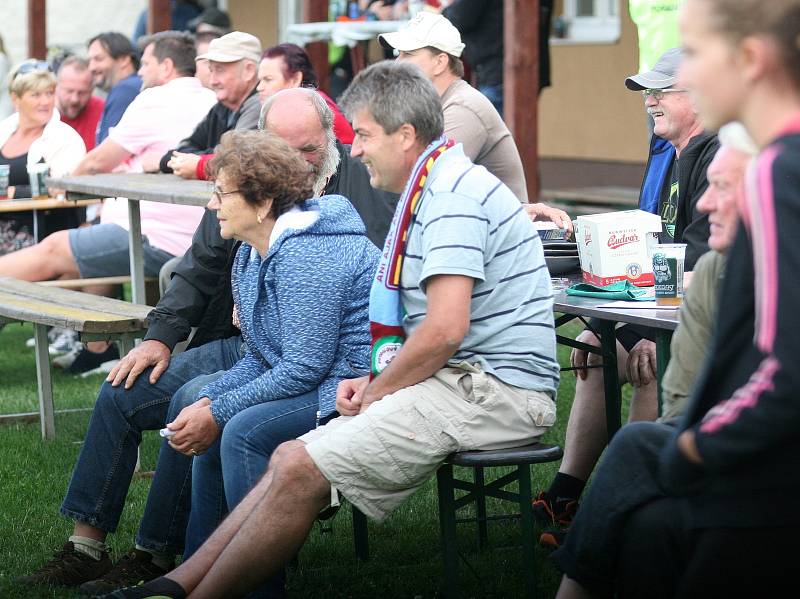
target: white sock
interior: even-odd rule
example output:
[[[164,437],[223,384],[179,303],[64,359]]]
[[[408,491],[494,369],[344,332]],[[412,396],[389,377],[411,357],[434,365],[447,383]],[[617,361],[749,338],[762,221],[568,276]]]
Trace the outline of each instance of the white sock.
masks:
[[[106,543],[86,537],[74,535],[68,538],[68,540],[73,543],[75,550],[98,561],[102,559],[104,553],[107,553],[107,548]]]

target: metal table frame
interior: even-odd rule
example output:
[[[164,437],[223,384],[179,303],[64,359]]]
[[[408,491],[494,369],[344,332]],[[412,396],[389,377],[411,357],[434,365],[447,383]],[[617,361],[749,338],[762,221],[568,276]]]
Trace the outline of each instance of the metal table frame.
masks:
[[[589,327],[600,338],[601,344],[600,348],[557,334],[556,338],[558,343],[574,348],[601,355],[603,360],[604,388],[608,437],[609,442],[621,425],[621,388],[619,380],[616,348],[615,323],[638,324],[656,329],[656,336],[658,397],[658,411],[661,412],[661,380],[670,356],[670,343],[672,334],[678,323],[678,310],[654,310],[634,308],[628,309],[609,309],[596,307],[609,301],[606,300],[569,296],[563,291],[556,294],[553,308],[554,312],[562,314],[555,319],[556,329],[576,319],[580,319],[588,328],[587,317],[593,317],[600,320],[597,331]]]

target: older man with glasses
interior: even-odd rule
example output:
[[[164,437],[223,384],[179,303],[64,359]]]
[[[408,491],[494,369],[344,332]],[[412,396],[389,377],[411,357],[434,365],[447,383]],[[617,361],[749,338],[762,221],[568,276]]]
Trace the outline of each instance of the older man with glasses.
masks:
[[[686,270],[692,270],[698,258],[708,250],[709,225],[707,215],[698,210],[697,204],[707,187],[706,171],[718,147],[717,136],[704,131],[688,93],[676,87],[678,67],[681,59],[681,49],[675,48],[666,51],[650,71],[628,77],[625,81],[626,88],[642,93],[646,110],[654,122],[647,165],[640,193],[639,208],[661,216],[662,224],[661,243],[686,243]],[[577,377],[575,396],[567,427],[564,459],[548,490],[540,492],[534,503],[534,513],[538,522],[551,528],[541,536],[540,543],[549,547],[559,547],[578,505],[578,500],[607,441],[603,373],[601,368],[585,368],[600,363],[599,356],[575,349],[570,357]],[[656,356],[652,330],[635,325],[624,325],[616,329],[620,382],[630,382],[634,388],[628,420],[655,420],[657,413]],[[588,328],[576,340],[595,346],[600,346],[600,339]]]

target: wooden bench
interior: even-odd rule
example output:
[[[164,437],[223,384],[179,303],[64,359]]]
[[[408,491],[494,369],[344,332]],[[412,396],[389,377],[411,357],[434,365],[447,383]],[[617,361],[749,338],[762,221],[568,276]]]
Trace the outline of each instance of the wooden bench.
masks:
[[[561,208],[573,215],[598,213],[619,210],[635,209],[638,204],[639,190],[635,188],[614,186],[595,186],[597,187],[550,189],[542,189],[540,196],[542,202]]]
[[[0,322],[31,322],[34,326],[34,333],[41,429],[43,438],[48,439],[55,437],[53,396],[47,333],[47,326],[64,327],[78,332],[82,341],[105,340],[119,342],[121,355],[126,354],[133,346],[134,340],[142,335],[146,327],[146,316],[151,307],[81,292],[22,281],[4,276],[0,280]],[[36,413],[13,415],[21,419],[30,418]]]
[[[80,289],[97,285],[119,285],[131,283],[131,277],[128,275],[117,276],[73,279],[59,279],[39,282],[40,285],[70,289]],[[154,305],[160,298],[159,280],[158,277],[145,277],[145,300],[148,305]]]

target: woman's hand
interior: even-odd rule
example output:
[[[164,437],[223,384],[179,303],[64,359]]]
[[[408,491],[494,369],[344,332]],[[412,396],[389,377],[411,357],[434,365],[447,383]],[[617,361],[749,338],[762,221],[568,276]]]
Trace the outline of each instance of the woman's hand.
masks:
[[[211,400],[207,397],[203,397],[193,404],[184,408],[173,422],[167,424],[167,428],[177,431],[169,440],[170,446],[177,451],[191,457],[204,453],[219,436],[219,428],[210,411]]]

